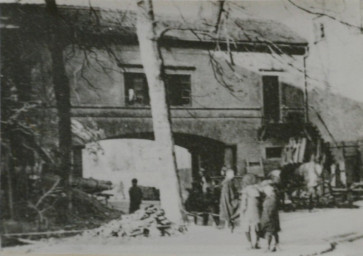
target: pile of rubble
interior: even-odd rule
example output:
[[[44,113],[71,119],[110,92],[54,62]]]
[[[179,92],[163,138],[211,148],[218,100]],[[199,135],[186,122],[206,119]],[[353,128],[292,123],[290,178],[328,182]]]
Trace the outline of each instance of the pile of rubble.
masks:
[[[181,228],[174,224],[166,218],[163,210],[158,208],[153,205],[151,205],[143,209],[141,209],[134,213],[129,215],[124,215],[119,219],[114,220],[96,229],[87,231],[82,235],[93,237],[138,237],[150,237],[163,236],[167,235],[169,236],[184,232],[184,228]]]

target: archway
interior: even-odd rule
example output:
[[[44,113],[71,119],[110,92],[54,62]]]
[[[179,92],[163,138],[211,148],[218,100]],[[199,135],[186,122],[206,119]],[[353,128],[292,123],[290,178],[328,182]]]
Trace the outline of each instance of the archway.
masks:
[[[127,200],[128,196],[127,192],[132,178],[137,178],[140,185],[158,188],[158,183],[162,177],[157,176],[158,161],[153,139],[153,133],[133,133],[109,138],[100,141],[91,147],[88,145],[77,148],[74,155],[75,159],[74,164],[78,164],[79,174],[86,178],[91,177],[103,180],[111,180],[115,186],[113,193]],[[235,147],[227,145],[220,141],[197,135],[181,133],[174,133],[178,169],[185,201],[187,195],[186,190],[191,187],[193,181],[198,181],[200,177],[198,172],[203,168],[209,176],[219,176],[222,166],[227,164],[233,167],[235,159]]]
[[[162,163],[157,154],[158,146],[154,141],[145,139],[132,139],[111,139],[98,141],[97,143],[89,143],[82,150],[82,176],[86,178],[94,178],[100,180],[107,180],[112,182],[114,187],[112,193],[114,195],[112,199],[117,201],[128,200],[128,189],[131,185],[131,180],[136,178],[141,186],[145,188],[159,188],[162,179],[161,172],[158,171]],[[175,150],[177,161],[179,176],[181,180],[181,185],[184,192],[191,187],[192,181],[192,175],[191,156],[188,150],[179,146],[175,146]],[[156,199],[153,195],[148,195],[145,199],[152,200]]]
[[[199,176],[199,172],[202,168],[206,171],[209,176],[216,176],[220,175],[220,171],[224,164],[232,168],[236,166],[236,147],[233,145],[228,145],[220,141],[210,138],[203,136],[191,134],[183,133],[174,133],[174,141],[176,146],[180,146],[186,149],[190,152],[192,159],[192,169],[193,177],[195,178]],[[155,140],[152,132],[148,132],[146,133],[140,133],[124,134],[124,135],[115,137],[110,139],[118,138],[127,139],[138,139]]]

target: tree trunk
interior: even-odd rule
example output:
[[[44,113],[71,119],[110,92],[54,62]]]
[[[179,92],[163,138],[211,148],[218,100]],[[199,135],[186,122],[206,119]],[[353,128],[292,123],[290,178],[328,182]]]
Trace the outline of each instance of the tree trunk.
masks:
[[[160,167],[161,174],[160,179],[160,194],[161,204],[167,217],[172,221],[178,224],[183,224],[183,207],[181,197],[181,192],[177,170],[173,139],[171,125],[171,120],[166,98],[166,92],[163,77],[163,62],[158,43],[158,38],[155,27],[155,20],[153,11],[152,0],[139,0],[137,10],[137,34],[139,43],[141,58],[148,84],[153,124],[153,128],[156,142],[160,148],[158,153],[161,164]]]
[[[7,177],[8,195],[8,202],[10,218],[13,220],[14,220],[15,214],[14,216],[14,211],[13,192],[13,183],[11,169],[12,169],[11,162],[12,162],[11,155],[10,142],[9,144],[9,148],[5,154],[5,166],[4,166],[7,172]]]
[[[60,160],[60,174],[66,187],[68,192],[69,208],[71,208],[71,190],[69,185],[72,179],[71,164],[72,137],[71,124],[71,119],[70,88],[69,81],[66,75],[65,66],[63,56],[64,43],[60,24],[58,10],[55,0],[46,0],[46,8],[50,16],[49,38],[48,47],[51,54],[52,64],[52,73],[58,118],[58,133]]]

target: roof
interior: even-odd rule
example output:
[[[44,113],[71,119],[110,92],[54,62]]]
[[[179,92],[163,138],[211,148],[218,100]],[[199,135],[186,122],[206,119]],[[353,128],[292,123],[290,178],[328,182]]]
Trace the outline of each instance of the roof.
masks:
[[[195,23],[188,27],[182,23],[181,30],[172,30],[165,35],[167,35],[186,40],[196,40],[196,36],[191,31],[197,32],[199,37],[203,40],[226,40],[227,37],[235,42],[266,42],[280,44],[307,44],[307,41],[295,33],[286,26],[275,21],[269,20],[243,19],[235,18],[237,19],[230,20],[222,30],[222,32],[216,34],[210,30],[215,28],[209,24],[213,24],[213,22]]]
[[[221,43],[230,42],[230,45],[237,50],[237,45],[250,45],[263,44],[271,47],[283,45],[290,47],[304,47],[308,45],[308,42],[286,26],[278,22],[270,20],[246,19],[232,18],[223,24],[219,32],[215,34],[215,21],[202,19],[191,21],[184,20],[180,18],[159,16],[161,17],[157,17],[158,23],[158,29],[163,30],[164,39],[181,42],[198,43]],[[131,38],[136,38],[136,13],[129,11],[119,11],[70,6],[60,6],[60,12],[66,22],[72,21],[74,26],[80,29],[90,31],[91,28],[93,33],[107,35],[116,35]],[[19,16],[24,16],[28,15],[33,21],[35,16],[41,17],[45,18],[44,5],[25,4],[21,5],[17,4],[1,4],[2,16],[2,27],[13,26],[19,26]]]
[[[233,40],[236,42],[267,42],[281,44],[297,44],[306,45],[309,43],[285,25],[272,20],[248,19],[231,18],[223,27],[219,33],[214,33],[216,21],[203,19],[189,20],[185,20],[180,17],[170,17],[160,16],[157,17],[159,29],[167,29],[164,36],[172,37],[176,39],[190,41],[205,41],[226,40],[229,36],[229,40]],[[103,19],[103,26],[113,27],[116,21],[123,27],[128,29],[131,32],[135,32],[136,22],[136,13],[129,11],[122,11],[100,10],[100,13]]]

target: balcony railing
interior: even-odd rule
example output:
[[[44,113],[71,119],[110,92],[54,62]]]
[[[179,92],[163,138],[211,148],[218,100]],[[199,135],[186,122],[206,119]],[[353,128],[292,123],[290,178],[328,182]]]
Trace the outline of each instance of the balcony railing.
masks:
[[[293,107],[281,106],[279,110],[280,116],[279,114],[279,118],[271,119],[264,117],[263,119],[263,123],[266,124],[288,124],[305,123],[306,120],[305,115],[305,109],[300,107]]]
[[[281,119],[283,123],[304,123],[306,119],[305,118],[305,109],[303,108],[291,108],[284,106],[282,106],[281,109]]]
[[[243,119],[247,118],[260,119],[262,118],[261,112],[261,108],[257,107],[235,108],[210,108],[180,107],[171,107],[171,114],[172,118],[193,118],[197,119],[202,118],[224,118]],[[92,106],[94,107],[86,106],[76,106],[72,108],[72,117],[101,117],[105,118],[109,117],[114,118],[151,118],[151,109],[148,107],[112,107]]]

